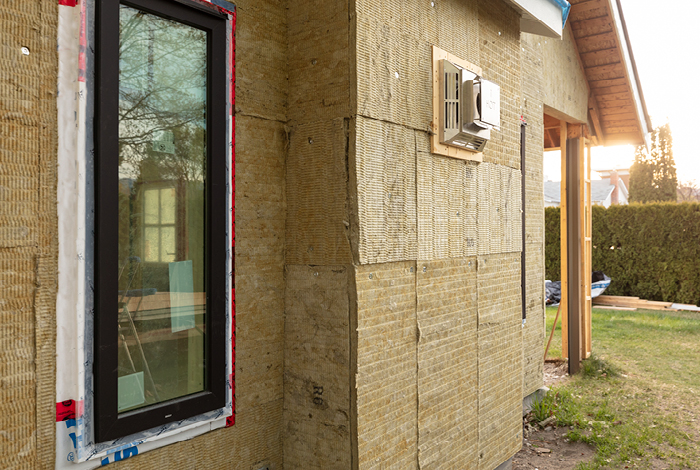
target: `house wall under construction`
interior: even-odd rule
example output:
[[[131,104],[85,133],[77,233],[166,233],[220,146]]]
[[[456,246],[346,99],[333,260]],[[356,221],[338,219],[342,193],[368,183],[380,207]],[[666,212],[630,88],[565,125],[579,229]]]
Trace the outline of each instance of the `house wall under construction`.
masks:
[[[581,122],[586,120],[587,92],[568,32],[562,40],[521,34],[520,15],[505,1],[340,0],[324,1],[241,0],[235,3],[235,171],[235,423],[111,463],[114,468],[358,469],[381,468],[495,469],[521,449],[522,399],[542,387],[544,330],[543,115],[545,106]],[[56,83],[60,75],[76,77],[67,102],[78,101],[78,63],[61,63],[55,47],[79,49],[80,3],[30,0],[2,5],[2,114],[0,118],[0,299],[2,350],[3,459],[8,468],[94,468],[100,461],[68,462],[57,429],[57,384],[66,365],[56,362],[61,318],[75,314],[58,307],[62,224],[75,224],[75,214],[61,210],[61,188],[81,180],[58,156],[75,123],[62,121]],[[481,67],[483,76],[501,86],[501,125],[478,158],[458,159],[431,153],[433,107],[432,46]],[[525,171],[521,165],[521,127],[525,123]]]

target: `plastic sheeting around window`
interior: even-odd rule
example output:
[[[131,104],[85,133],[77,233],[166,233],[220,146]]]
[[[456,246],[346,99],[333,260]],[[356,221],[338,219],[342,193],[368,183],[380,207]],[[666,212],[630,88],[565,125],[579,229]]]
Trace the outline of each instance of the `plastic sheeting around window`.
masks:
[[[94,57],[90,43],[94,41],[94,15],[96,0],[59,2],[58,37],[59,72],[57,101],[59,142],[58,161],[59,267],[59,286],[56,305],[57,316],[56,361],[56,469],[89,470],[224,427],[233,420],[233,319],[231,278],[227,280],[226,295],[229,308],[226,313],[228,393],[225,407],[178,422],[174,422],[122,438],[98,443],[94,442],[93,419],[94,399],[92,385],[94,315],[91,290],[94,248],[90,234],[94,218],[91,208],[95,201],[89,196],[93,190],[92,137]],[[231,63],[227,80],[233,83],[233,60],[235,12],[226,10],[230,14],[227,34]],[[232,246],[233,220],[228,220],[227,247]],[[229,118],[229,147],[233,150],[233,114]],[[229,182],[228,201],[233,216],[233,185]],[[228,106],[232,114],[234,87],[231,88]],[[228,252],[229,271],[233,270],[232,253]],[[230,178],[234,169],[230,159],[227,170]],[[210,5],[208,0],[192,0]]]

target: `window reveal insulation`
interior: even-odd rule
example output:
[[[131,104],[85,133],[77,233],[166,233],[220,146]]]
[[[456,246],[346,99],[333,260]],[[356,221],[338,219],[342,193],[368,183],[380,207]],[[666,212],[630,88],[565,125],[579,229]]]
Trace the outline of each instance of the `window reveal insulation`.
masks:
[[[215,429],[234,424],[233,405],[234,382],[235,328],[234,245],[235,213],[233,208],[235,195],[234,168],[235,164],[234,139],[235,55],[235,13],[224,9],[220,0],[213,0],[217,6],[203,0],[195,0],[205,8],[213,8],[229,16],[227,36],[230,62],[227,80],[231,80],[228,102],[229,117],[228,140],[231,150],[231,159],[227,161],[227,193],[231,216],[227,224],[228,268],[232,275],[227,278],[226,296],[232,303],[226,313],[227,341],[228,398],[223,408],[182,421],[169,424],[113,441],[95,443],[92,418],[93,396],[92,382],[93,340],[93,241],[91,235],[94,226],[93,141],[92,133],[94,78],[94,55],[89,46],[95,39],[94,20],[95,0],[80,1],[59,0],[58,54],[59,58],[58,97],[57,101],[59,145],[58,151],[59,287],[56,303],[57,318],[56,433],[56,469],[91,469],[178,441],[186,440]]]

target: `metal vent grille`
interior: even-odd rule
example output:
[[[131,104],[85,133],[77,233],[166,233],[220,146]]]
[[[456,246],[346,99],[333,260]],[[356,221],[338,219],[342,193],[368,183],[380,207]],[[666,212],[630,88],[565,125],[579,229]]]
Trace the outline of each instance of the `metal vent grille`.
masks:
[[[445,129],[452,129],[456,130],[460,128],[460,89],[461,85],[460,74],[459,72],[453,72],[445,71],[444,76],[444,123]]]
[[[488,139],[481,138],[474,136],[467,136],[463,135],[461,139],[453,139],[451,143],[453,145],[459,146],[468,149],[478,151],[482,151],[487,143]]]

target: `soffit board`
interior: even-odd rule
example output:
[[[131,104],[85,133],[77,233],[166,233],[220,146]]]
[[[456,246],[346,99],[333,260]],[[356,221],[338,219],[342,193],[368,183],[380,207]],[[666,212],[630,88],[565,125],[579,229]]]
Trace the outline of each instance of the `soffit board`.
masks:
[[[571,0],[572,5],[569,19],[591,94],[589,109],[591,117],[599,123],[599,130],[604,135],[598,136],[598,141],[608,145],[630,144],[639,145],[645,144],[651,126],[640,84],[619,0]]]
[[[563,30],[562,11],[561,7],[551,0],[506,0],[513,8],[521,14],[521,31],[546,37],[561,38]]]

